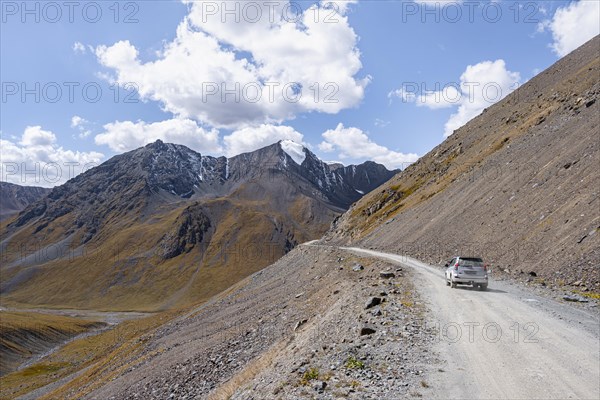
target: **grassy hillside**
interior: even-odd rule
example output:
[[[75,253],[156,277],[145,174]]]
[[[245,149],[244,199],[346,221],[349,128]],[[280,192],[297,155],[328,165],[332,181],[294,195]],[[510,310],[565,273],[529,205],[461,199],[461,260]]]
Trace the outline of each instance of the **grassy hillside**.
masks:
[[[34,312],[16,312],[0,311],[0,377],[15,368],[29,358],[45,351],[67,340],[90,330],[104,327],[104,323],[97,321],[85,320],[78,318]]]
[[[79,241],[72,236],[64,240],[66,227],[72,224],[68,215],[63,216],[37,243],[32,241],[34,227],[27,227],[12,237],[12,243],[27,243],[27,249],[11,248],[3,254],[7,267],[3,271],[3,305],[25,307],[42,306],[54,308],[74,308],[131,311],[149,311],[194,303],[208,298],[250,274],[274,262],[298,243],[317,238],[327,230],[329,221],[336,215],[332,212],[327,218],[317,217],[316,223],[304,224],[304,220],[310,219],[314,208],[322,214],[322,209],[310,199],[300,197],[291,205],[291,215],[268,211],[273,208],[268,200],[251,202],[219,199],[183,206],[172,211],[154,213],[152,218],[142,222],[126,220],[102,230],[102,235],[82,246],[73,245]],[[187,225],[200,214],[205,215],[208,222],[202,237],[185,240],[188,228],[193,236],[198,234],[198,230]],[[11,263],[21,261],[24,266],[11,268]],[[46,261],[42,266],[33,263],[41,258]],[[27,257],[34,265],[27,267]]]
[[[100,373],[114,376],[121,371],[111,370],[108,365],[116,360],[139,359],[147,339],[142,339],[145,334],[179,315],[178,312],[165,312],[125,321],[114,327],[89,336],[76,338],[45,357],[18,371],[10,373],[0,377],[0,399],[12,399],[62,379],[66,379],[78,371],[86,370],[92,382]],[[36,313],[27,313],[27,318],[36,328],[45,325],[50,329],[66,329],[72,333],[87,323],[83,319]],[[11,317],[10,321],[17,321]],[[52,398],[66,398],[64,396]],[[4,352],[1,358],[5,359]]]

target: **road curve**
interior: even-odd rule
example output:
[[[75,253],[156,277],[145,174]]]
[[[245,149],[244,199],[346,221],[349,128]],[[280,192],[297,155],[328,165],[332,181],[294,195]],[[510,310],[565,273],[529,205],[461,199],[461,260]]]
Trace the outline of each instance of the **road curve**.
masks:
[[[416,284],[423,299],[430,308],[432,317],[431,325],[436,327],[436,351],[445,364],[442,368],[431,371],[427,382],[430,386],[424,393],[425,398],[459,399],[600,399],[600,349],[598,316],[546,298],[542,298],[504,282],[490,281],[490,290],[483,292],[464,288],[450,289],[445,283],[442,271],[409,257],[352,247],[340,247],[340,249],[367,256],[383,259],[412,268],[416,273]]]

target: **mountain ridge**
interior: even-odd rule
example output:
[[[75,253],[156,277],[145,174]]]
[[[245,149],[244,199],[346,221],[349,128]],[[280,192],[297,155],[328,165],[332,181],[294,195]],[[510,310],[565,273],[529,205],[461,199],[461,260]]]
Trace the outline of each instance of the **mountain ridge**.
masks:
[[[255,271],[271,263],[300,243],[320,237],[329,227],[332,220],[367,192],[395,174],[375,162],[341,168],[331,168],[303,146],[305,158],[299,166],[279,143],[230,158],[205,156],[184,146],[157,141],[141,148],[116,156],[51,190],[47,196],[29,205],[14,218],[7,220],[0,231],[0,245],[4,250],[3,280],[1,290],[4,301],[56,307],[112,307],[141,310],[169,307],[181,301],[192,302],[209,297]],[[174,270],[182,272],[172,280],[166,279]],[[64,281],[73,283],[65,288]]]
[[[34,186],[24,186],[6,182],[0,182],[0,220],[7,218],[21,211],[30,204],[38,200],[46,195],[50,192],[50,189]]]

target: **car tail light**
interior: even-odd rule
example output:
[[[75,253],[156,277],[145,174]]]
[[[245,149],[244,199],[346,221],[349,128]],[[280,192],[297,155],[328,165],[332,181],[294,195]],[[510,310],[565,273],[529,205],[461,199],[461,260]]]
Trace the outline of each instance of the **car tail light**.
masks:
[[[458,261],[454,266],[454,269],[457,270],[458,270],[459,265]]]
[[[484,271],[487,271],[488,270],[488,266],[486,265],[484,265]]]

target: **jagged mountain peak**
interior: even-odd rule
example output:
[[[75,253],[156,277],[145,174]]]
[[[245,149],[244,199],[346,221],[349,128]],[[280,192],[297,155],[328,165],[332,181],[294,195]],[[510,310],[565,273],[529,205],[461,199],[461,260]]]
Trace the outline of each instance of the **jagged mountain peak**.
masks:
[[[155,207],[159,204],[183,201],[187,199],[201,199],[228,196],[247,184],[262,188],[263,192],[254,189],[253,199],[259,198],[270,190],[275,190],[274,181],[281,187],[291,185],[305,195],[318,198],[334,207],[339,212],[394,175],[395,171],[389,171],[382,165],[371,163],[345,167],[330,166],[301,144],[284,140],[254,151],[229,158],[203,155],[185,146],[158,140],[143,147],[116,156],[96,167],[89,170],[51,191],[48,197],[30,205],[22,211],[15,226],[25,225],[36,219],[41,227],[57,218],[70,213],[77,214],[76,219],[80,225],[88,225],[94,220],[92,232],[96,230],[97,225],[109,215],[122,215]]]
[[[1,246],[15,246],[24,241],[38,240],[42,247],[64,243],[77,254],[87,247],[98,248],[100,252],[115,248],[116,243],[126,243],[127,263],[118,260],[93,264],[91,275],[104,277],[99,281],[88,281],[85,291],[92,290],[93,295],[74,290],[55,296],[56,288],[64,286],[63,275],[74,282],[81,278],[79,274],[69,275],[73,264],[65,259],[8,260],[18,273],[5,287],[16,299],[31,299],[28,289],[39,287],[42,276],[20,280],[31,266],[52,264],[56,271],[57,280],[43,282],[45,293],[34,301],[49,303],[68,300],[80,305],[88,303],[91,295],[99,305],[107,298],[102,293],[108,290],[121,293],[134,308],[141,292],[158,305],[182,288],[183,282],[176,282],[166,291],[157,290],[152,282],[164,282],[171,279],[171,269],[178,265],[190,265],[181,275],[193,280],[196,266],[220,266],[227,269],[227,280],[206,284],[200,275],[186,294],[188,299],[197,299],[198,293],[213,294],[273,261],[275,256],[263,256],[240,264],[235,258],[219,256],[223,251],[234,252],[252,246],[267,246],[269,254],[285,253],[299,243],[320,237],[336,217],[364,194],[372,190],[393,176],[395,172],[375,163],[333,169],[301,144],[283,141],[229,158],[203,155],[187,147],[158,140],[145,146],[117,156],[55,188],[44,198],[29,205],[0,232]],[[124,279],[131,269],[145,278]],[[89,266],[85,259],[80,259],[81,265]]]
[[[307,149],[301,144],[288,139],[289,140],[282,140],[278,142],[282,150],[295,162],[299,165],[303,165],[302,164],[306,158]]]

